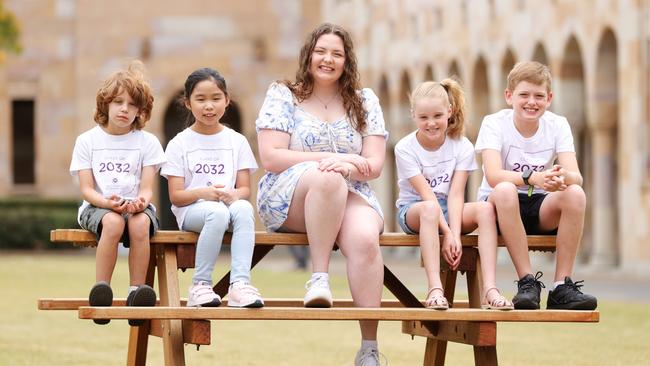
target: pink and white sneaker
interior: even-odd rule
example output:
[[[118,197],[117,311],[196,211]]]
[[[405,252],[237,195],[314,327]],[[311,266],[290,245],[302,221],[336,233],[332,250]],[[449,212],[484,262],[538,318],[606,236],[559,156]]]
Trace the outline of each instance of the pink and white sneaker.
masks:
[[[238,281],[230,285],[228,296],[228,306],[231,307],[260,308],[264,306],[264,302],[258,290],[254,287],[247,283],[242,281]]]
[[[194,285],[189,288],[189,294],[187,304],[188,307],[217,307],[221,305],[221,299],[219,295],[214,292],[212,286],[205,282],[200,282]]]

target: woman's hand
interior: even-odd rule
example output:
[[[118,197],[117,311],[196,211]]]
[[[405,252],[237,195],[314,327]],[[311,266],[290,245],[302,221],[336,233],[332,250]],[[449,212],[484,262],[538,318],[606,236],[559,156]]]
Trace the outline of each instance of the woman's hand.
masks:
[[[345,179],[349,179],[350,177],[351,170],[354,166],[350,163],[344,161],[335,157],[329,157],[331,158],[322,159],[319,163],[318,169],[322,171],[328,171],[340,173]]]
[[[458,268],[462,254],[462,247],[461,243],[460,238],[455,238],[451,233],[443,235],[443,240],[441,246],[441,250],[443,257],[453,271]]]
[[[370,166],[368,160],[364,157],[360,155],[356,154],[340,154],[342,161],[350,163],[356,167],[360,174],[367,176],[370,174]]]

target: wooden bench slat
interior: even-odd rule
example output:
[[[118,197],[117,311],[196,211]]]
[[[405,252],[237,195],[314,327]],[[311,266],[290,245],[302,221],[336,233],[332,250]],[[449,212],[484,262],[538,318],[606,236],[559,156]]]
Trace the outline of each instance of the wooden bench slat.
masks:
[[[255,232],[255,242],[257,246],[280,245],[307,245],[308,243],[306,234],[292,233],[277,233]],[[85,246],[92,246],[96,245],[96,240],[94,234],[82,229],[58,229],[50,231],[50,241],[57,243],[72,242],[78,245]],[[151,239],[151,244],[195,244],[198,237],[197,233],[169,230],[159,230]],[[386,247],[419,246],[418,235],[407,235],[403,233],[385,233],[380,236],[380,245]],[[527,236],[530,250],[553,250],[555,247],[555,236],[539,235]],[[473,234],[461,236],[462,245],[472,247],[477,245],[478,241],[478,236]],[[224,244],[230,244],[231,234],[227,232],[224,238]],[[500,246],[505,245],[501,236],[497,239]]]
[[[203,319],[254,320],[370,320],[393,321],[463,321],[494,322],[498,321],[517,322],[599,322],[599,311],[528,310],[499,311],[476,309],[450,309],[446,311],[436,311],[428,309],[398,308],[389,309],[377,308],[330,308],[326,309],[316,308],[268,307],[256,309],[227,308],[149,307],[150,308],[118,307],[80,307],[78,311],[80,319],[95,319],[99,318],[116,319]]]
[[[38,310],[78,310],[79,307],[89,307],[88,298],[44,298],[38,300]],[[303,299],[293,298],[265,298],[265,307],[303,307]],[[398,300],[388,299],[390,300],[382,300],[381,304],[381,308],[405,308]],[[334,299],[333,303],[333,307],[354,307],[353,299]],[[453,308],[468,308],[469,304],[467,300],[453,300]],[[126,306],[126,298],[117,298],[113,300],[113,306]],[[181,306],[186,306],[187,299],[180,299]],[[223,301],[222,306],[227,306],[227,299]],[[160,305],[158,301],[156,305]]]

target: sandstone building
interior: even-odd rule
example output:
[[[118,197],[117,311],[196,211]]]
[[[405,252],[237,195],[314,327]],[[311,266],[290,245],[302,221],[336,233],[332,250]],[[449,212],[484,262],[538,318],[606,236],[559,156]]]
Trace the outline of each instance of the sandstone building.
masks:
[[[182,127],[175,101],[186,76],[197,67],[212,66],[224,73],[236,103],[227,116],[230,124],[249,137],[255,150],[254,120],[270,81],[293,76],[299,49],[308,31],[323,20],[338,23],[350,30],[356,43],[364,86],[372,87],[380,98],[390,136],[386,165],[380,181],[375,183],[387,218],[387,230],[394,230],[395,167],[392,152],[395,142],[415,128],[409,118],[407,93],[420,81],[456,75],[468,94],[470,114],[467,136],[474,142],[482,116],[506,106],[502,96],[508,70],[519,60],[535,59],[549,65],[554,76],[552,110],[568,117],[571,122],[588,198],[588,211],[584,242],[580,257],[582,262],[634,272],[650,273],[650,54],[650,0],[440,0],[314,0],[204,1],[162,2],[156,1],[8,0],[4,6],[16,15],[22,29],[23,54],[9,55],[0,67],[0,197],[27,194],[43,197],[79,197],[78,190],[67,172],[75,136],[94,125],[92,114],[95,92],[104,77],[133,57],[145,61],[156,97],[152,119],[146,129],[159,137],[163,145]],[[473,200],[482,175],[477,171],[469,181],[468,198]],[[158,191],[160,205],[165,207],[163,184]]]

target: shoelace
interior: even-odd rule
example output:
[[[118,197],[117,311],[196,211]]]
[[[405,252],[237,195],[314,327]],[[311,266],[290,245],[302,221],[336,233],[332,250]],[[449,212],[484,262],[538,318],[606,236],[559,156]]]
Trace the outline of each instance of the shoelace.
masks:
[[[580,280],[575,282],[565,283],[565,286],[567,286],[581,294],[582,294],[580,288],[583,287],[584,280]]]
[[[523,291],[527,291],[532,290],[537,282],[542,288],[546,288],[543,282],[539,281],[539,280],[543,275],[542,271],[538,271],[532,281],[525,281],[519,280],[514,282],[518,284],[518,285],[521,284],[521,290]]]
[[[328,288],[329,288],[328,280],[324,277],[320,276],[313,279],[311,279],[306,283],[305,288],[308,290],[313,287]]]
[[[388,366],[388,361],[384,354],[380,353],[377,349],[373,348],[368,348],[362,352],[362,356],[360,357],[360,361],[361,361],[360,365],[363,366],[369,365],[370,366],[379,365]],[[370,364],[369,360],[375,362]]]

